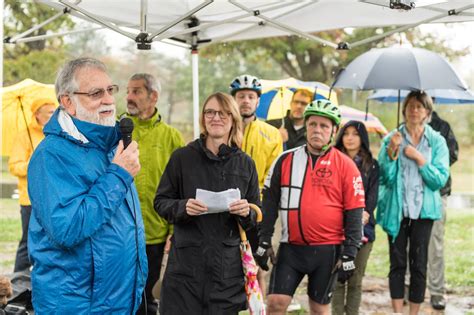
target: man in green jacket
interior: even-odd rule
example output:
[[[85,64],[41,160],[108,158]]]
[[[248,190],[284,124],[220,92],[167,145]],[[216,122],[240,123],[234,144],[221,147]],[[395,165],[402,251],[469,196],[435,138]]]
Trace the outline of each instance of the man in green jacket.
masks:
[[[184,146],[184,140],[179,131],[163,122],[156,106],[162,89],[159,82],[152,74],[142,73],[137,73],[130,78],[127,87],[127,115],[134,121],[133,139],[139,143],[141,171],[134,177],[139,197],[145,229],[146,241],[146,251],[149,271],[145,289],[146,299],[142,300],[142,304],[137,314],[145,314],[145,301],[149,314],[157,314],[157,304],[154,300],[152,293],[153,286],[159,279],[164,251],[172,233],[172,226],[154,210],[153,202],[160,179],[171,155],[175,149]]]

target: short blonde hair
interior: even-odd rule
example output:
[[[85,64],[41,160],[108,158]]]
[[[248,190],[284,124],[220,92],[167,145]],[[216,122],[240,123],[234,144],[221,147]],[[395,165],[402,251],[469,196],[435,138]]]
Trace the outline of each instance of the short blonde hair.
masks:
[[[204,112],[208,103],[211,99],[215,99],[217,101],[224,111],[230,112],[232,120],[232,129],[231,127],[228,143],[229,146],[236,146],[241,148],[243,137],[243,132],[242,119],[239,112],[237,104],[233,97],[228,94],[220,92],[209,95],[203,105],[200,117],[201,132],[207,137],[208,133],[205,127],[205,123]]]
[[[302,95],[302,96],[310,98],[310,102],[309,102],[310,104],[312,100],[313,102],[314,95],[315,94],[311,92],[307,89],[301,88],[302,89],[297,89],[293,94],[291,101],[293,101],[293,100],[297,94]]]

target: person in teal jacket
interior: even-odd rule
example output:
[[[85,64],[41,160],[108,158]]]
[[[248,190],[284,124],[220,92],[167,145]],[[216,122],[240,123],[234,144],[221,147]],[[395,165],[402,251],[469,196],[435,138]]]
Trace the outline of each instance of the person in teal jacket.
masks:
[[[32,205],[32,213],[29,226],[28,248],[32,264],[32,298],[35,314],[134,314],[140,304],[147,273],[144,232],[137,192],[133,183],[133,177],[140,169],[137,145],[134,141],[124,150],[115,116],[114,94],[118,91],[118,87],[112,83],[102,62],[91,58],[80,58],[68,62],[59,73],[56,82],[56,91],[61,105],[44,128],[45,138],[33,153],[28,170],[28,191]]]
[[[164,252],[169,250],[169,239],[173,231],[172,226],[154,210],[153,201],[162,175],[172,153],[178,148],[184,146],[184,141],[180,132],[163,121],[156,107],[161,91],[161,84],[153,75],[146,73],[135,73],[129,80],[127,87],[127,115],[134,123],[132,138],[137,141],[139,148],[141,169],[135,177],[136,184],[145,228],[147,258],[149,272],[145,289],[146,299],[146,308],[143,300],[137,315],[156,314],[158,307],[152,293],[153,285],[159,280]]]
[[[405,122],[399,129],[393,131],[385,137],[378,158],[380,169],[380,180],[377,217],[377,221],[388,235],[390,251],[390,263],[389,284],[392,301],[392,306],[395,313],[403,313],[404,280],[408,260],[410,271],[410,283],[409,290],[410,314],[417,314],[424,299],[426,280],[428,248],[433,221],[441,219],[441,201],[440,190],[445,184],[449,176],[449,153],[445,139],[428,125],[428,119],[433,109],[431,98],[424,91],[413,91],[405,99],[402,110]],[[407,261],[407,249],[409,244],[409,252]]]

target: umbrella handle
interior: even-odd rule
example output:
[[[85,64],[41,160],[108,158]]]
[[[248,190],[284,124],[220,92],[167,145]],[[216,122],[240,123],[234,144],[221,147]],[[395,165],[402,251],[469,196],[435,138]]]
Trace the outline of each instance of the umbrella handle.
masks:
[[[251,203],[250,202],[249,207],[252,209],[256,212],[257,216],[257,223],[260,223],[263,219],[263,215],[261,209],[256,205]]]
[[[248,206],[256,212],[257,216],[257,223],[261,222],[263,218],[262,212],[260,208],[256,205],[251,203]],[[248,239],[247,238],[245,230],[242,227],[238,222],[238,226],[240,235],[242,242],[247,242]]]

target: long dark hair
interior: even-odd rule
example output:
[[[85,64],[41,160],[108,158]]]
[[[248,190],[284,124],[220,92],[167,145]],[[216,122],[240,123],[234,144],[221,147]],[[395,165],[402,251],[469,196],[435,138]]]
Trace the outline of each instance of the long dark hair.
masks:
[[[346,129],[351,126],[356,129],[361,140],[361,145],[359,151],[355,157],[354,156],[354,161],[363,173],[366,174],[368,173],[374,162],[370,147],[367,129],[363,123],[359,121],[350,121],[341,128],[338,134],[335,147],[347,155],[349,155],[344,146],[342,140]]]

